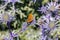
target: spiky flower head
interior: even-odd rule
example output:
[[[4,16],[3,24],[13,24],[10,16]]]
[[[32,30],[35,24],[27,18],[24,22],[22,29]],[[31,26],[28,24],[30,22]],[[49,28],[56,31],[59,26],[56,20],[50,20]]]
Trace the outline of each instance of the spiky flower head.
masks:
[[[40,8],[36,11],[39,11],[45,14],[47,11],[47,6],[46,8],[43,4],[41,8],[39,7]]]
[[[57,9],[58,3],[56,2],[50,1],[52,2],[47,3],[47,5],[46,6],[49,11],[56,11]]]
[[[6,12],[4,13],[0,13],[0,22],[1,22],[5,23],[10,22],[16,19],[15,18],[11,13],[10,13]]]

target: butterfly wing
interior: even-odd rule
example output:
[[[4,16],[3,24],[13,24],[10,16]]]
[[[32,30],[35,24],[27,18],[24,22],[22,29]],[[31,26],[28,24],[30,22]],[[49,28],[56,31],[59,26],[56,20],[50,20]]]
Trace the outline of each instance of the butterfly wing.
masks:
[[[29,23],[33,21],[33,14],[31,12],[28,17],[27,22]]]

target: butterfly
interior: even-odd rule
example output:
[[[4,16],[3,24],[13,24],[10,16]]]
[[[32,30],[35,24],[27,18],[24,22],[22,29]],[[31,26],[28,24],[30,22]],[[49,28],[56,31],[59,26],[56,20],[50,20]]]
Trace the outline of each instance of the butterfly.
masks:
[[[32,13],[31,12],[28,16],[27,21],[29,23],[33,21],[33,17],[34,18]]]

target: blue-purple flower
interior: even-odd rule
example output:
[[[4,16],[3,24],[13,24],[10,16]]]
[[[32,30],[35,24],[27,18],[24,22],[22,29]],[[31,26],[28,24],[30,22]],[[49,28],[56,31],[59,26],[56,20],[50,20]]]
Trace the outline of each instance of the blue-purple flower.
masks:
[[[42,36],[41,40],[46,40],[46,38],[51,39],[49,38],[48,38],[49,32],[55,28],[56,28],[56,24],[57,26],[56,21],[51,15],[52,14],[46,14],[48,15],[44,15],[39,18],[37,23],[40,27],[42,30],[42,35],[40,36]]]
[[[0,21],[4,23],[10,22],[14,20],[15,18],[12,14],[8,13],[3,13],[1,14],[0,15]]]
[[[47,23],[48,24],[50,19],[50,15],[46,15],[48,16],[42,16],[38,19],[37,23],[40,25],[45,24],[43,23]]]
[[[54,2],[50,1],[52,2],[47,3],[47,5],[46,6],[49,11],[56,11],[57,9],[58,3]]]
[[[47,12],[47,8],[43,5],[41,5],[43,6],[36,11],[39,11],[45,14]]]
[[[55,24],[55,20],[56,22],[55,18],[54,18],[50,16],[52,15],[48,14],[44,16],[41,16],[41,18],[39,18],[37,22],[38,24],[38,26],[39,24],[41,28],[49,28],[47,29],[51,28],[51,29],[55,27],[56,25]]]

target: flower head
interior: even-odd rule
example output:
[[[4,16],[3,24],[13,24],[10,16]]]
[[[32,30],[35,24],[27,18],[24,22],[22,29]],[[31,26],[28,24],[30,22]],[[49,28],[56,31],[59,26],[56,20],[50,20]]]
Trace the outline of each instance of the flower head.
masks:
[[[5,21],[5,23],[13,21],[15,18],[12,14],[8,13],[4,13],[0,14],[0,21],[4,23]]]
[[[49,11],[56,11],[57,9],[57,7],[58,3],[54,2],[50,1],[52,2],[49,2],[46,6]]]
[[[43,5],[41,5],[43,6],[36,11],[39,11],[45,14],[47,12],[47,8]]]
[[[39,24],[41,28],[49,28],[47,29],[51,28],[51,29],[55,27],[56,25],[55,24],[55,20],[56,22],[55,18],[54,18],[50,16],[52,15],[48,14],[44,16],[43,15],[40,19],[39,17],[37,24],[38,22],[38,26]]]
[[[49,20],[50,19],[48,19],[44,16],[42,16],[42,17],[38,19],[37,23],[40,27],[41,29],[48,28],[50,28],[48,26]]]
[[[37,23],[40,25],[47,23],[49,23],[50,17],[50,15],[46,15],[48,16],[42,16],[38,19]]]

